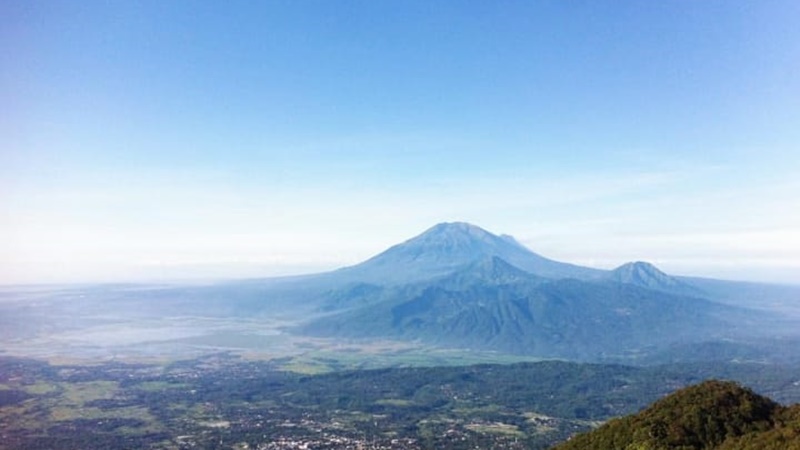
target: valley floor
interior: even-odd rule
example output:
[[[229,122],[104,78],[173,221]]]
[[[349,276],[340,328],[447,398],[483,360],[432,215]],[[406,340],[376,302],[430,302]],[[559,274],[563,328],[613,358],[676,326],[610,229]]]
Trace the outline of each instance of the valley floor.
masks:
[[[634,412],[661,396],[716,373],[756,384],[758,389],[789,401],[800,399],[800,387],[792,369],[750,365],[641,368],[556,362],[346,371],[315,375],[301,374],[285,370],[285,360],[248,361],[225,352],[184,361],[156,364],[106,362],[93,365],[51,364],[34,359],[0,357],[0,449],[58,448],[63,449],[124,448],[347,449],[546,448],[580,431],[589,430],[609,418]]]

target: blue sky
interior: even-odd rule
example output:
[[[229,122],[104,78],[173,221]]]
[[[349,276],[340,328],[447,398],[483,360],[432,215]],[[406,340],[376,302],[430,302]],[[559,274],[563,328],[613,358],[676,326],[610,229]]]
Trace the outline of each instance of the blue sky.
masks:
[[[800,283],[800,39],[800,3],[793,1],[549,1],[533,2],[327,1],[203,2],[11,1],[0,7],[0,283],[159,280],[263,276],[323,270],[360,261],[441,221],[469,221],[497,233],[510,233],[533,250],[551,258],[606,268],[632,260],[648,260],[671,273]]]

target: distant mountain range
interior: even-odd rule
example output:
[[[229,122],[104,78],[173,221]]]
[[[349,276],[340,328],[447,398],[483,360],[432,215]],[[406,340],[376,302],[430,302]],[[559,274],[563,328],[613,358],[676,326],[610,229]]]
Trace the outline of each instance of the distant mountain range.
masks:
[[[717,338],[727,327],[721,317],[728,308],[699,298],[684,297],[609,280],[585,281],[572,278],[550,279],[527,273],[495,256],[438,278],[408,285],[384,287],[357,285],[358,295],[348,297],[359,300],[357,304],[343,304],[339,294],[335,307],[326,309],[343,311],[311,322],[302,328],[304,333],[324,336],[386,338],[416,340],[441,345],[573,359],[593,359],[597,357],[622,357],[642,348],[704,338]]]
[[[474,225],[459,222],[438,224],[412,239],[392,247],[361,264],[303,279],[304,286],[324,287],[318,295],[305,299],[312,318],[293,331],[308,335],[354,339],[402,339],[446,347],[469,348],[552,358],[629,361],[665,353],[674,359],[678,348],[690,355],[696,346],[715,342],[753,354],[752,342],[762,331],[774,332],[782,320],[764,311],[747,307],[746,301],[726,303],[722,287],[731,286],[669,276],[647,262],[632,262],[608,271],[554,261],[530,251],[510,236],[498,236]]]
[[[498,236],[476,226],[459,222],[440,224],[357,265],[325,273],[275,279],[240,281],[208,287],[149,293],[150,297],[169,299],[158,306],[183,313],[190,308],[195,314],[284,316],[299,324],[288,331],[304,335],[357,340],[370,339],[406,340],[445,348],[476,349],[546,358],[643,363],[674,362],[718,357],[730,360],[800,359],[790,343],[800,334],[800,287],[772,285],[670,276],[647,262],[631,262],[612,270],[601,270],[555,261],[530,251],[510,236]]]

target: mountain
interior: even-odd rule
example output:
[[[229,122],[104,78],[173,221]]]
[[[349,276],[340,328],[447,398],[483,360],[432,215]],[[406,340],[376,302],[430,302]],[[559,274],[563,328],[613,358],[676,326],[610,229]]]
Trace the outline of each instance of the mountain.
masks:
[[[405,340],[443,347],[486,350],[550,358],[596,361],[657,362],[661,360],[688,361],[700,350],[706,355],[714,349],[724,349],[721,359],[765,360],[774,353],[764,352],[764,334],[756,346],[752,342],[759,330],[796,329],[796,321],[779,320],[764,311],[755,311],[738,304],[722,304],[715,296],[685,279],[672,277],[647,262],[631,262],[609,272],[553,261],[530,251],[508,235],[497,236],[477,226],[458,222],[437,224],[420,235],[395,246],[358,265],[321,275],[329,288],[306,300],[316,312],[294,330],[305,335],[328,338]]]
[[[658,401],[640,413],[611,421],[594,431],[574,437],[564,444],[557,446],[552,450],[661,449],[710,450],[754,449],[800,449],[800,411],[799,407],[785,408],[773,401],[735,383],[711,380],[678,391]]]
[[[325,338],[406,340],[439,347],[485,350],[547,358],[644,363],[693,361],[702,355],[730,360],[764,361],[783,357],[791,350],[771,351],[789,347],[798,339],[773,339],[777,336],[797,336],[798,320],[794,316],[777,317],[768,311],[775,293],[782,294],[783,313],[796,303],[798,289],[768,289],[721,281],[672,277],[646,262],[629,263],[611,271],[587,268],[548,259],[529,250],[510,236],[493,234],[477,226],[458,222],[442,223],[359,264],[325,273],[275,279],[251,280],[188,288],[167,287],[136,292],[135,300],[145,300],[152,313],[278,318],[292,324],[291,332]]]
[[[627,263],[611,271],[608,275],[608,279],[621,283],[631,284],[650,289],[679,294],[695,295],[702,296],[704,292],[699,289],[668,275],[649,263],[639,261]]]
[[[670,345],[729,336],[729,322],[720,318],[730,309],[702,299],[678,296],[633,285],[606,281],[591,282],[574,279],[551,280],[528,273],[497,257],[493,257],[439,278],[401,287],[361,288],[359,293],[369,292],[374,300],[359,299],[360,307],[347,309],[312,321],[301,328],[304,334],[350,338],[383,338],[419,341],[442,346],[491,350],[510,353],[582,360],[592,360],[629,357],[646,348],[665,348]]]
[[[542,277],[551,278],[568,278],[593,279],[602,277],[605,272],[600,270],[577,266],[548,259],[529,250],[520,244],[512,237],[506,235],[498,236],[472,224],[460,222],[440,223],[411,239],[395,246],[360,264],[332,272],[337,278],[381,284],[400,284],[436,278],[486,259],[497,257],[520,269]]]

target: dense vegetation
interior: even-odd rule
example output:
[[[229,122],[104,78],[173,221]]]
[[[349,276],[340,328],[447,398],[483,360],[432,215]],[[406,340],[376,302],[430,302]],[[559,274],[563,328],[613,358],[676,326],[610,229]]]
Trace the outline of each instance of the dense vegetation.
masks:
[[[799,407],[785,408],[773,401],[735,383],[711,380],[682,390],[656,402],[640,413],[611,421],[593,432],[577,436],[555,449],[560,450],[603,450],[610,449],[655,450],[666,449],[695,450],[800,449],[800,411]]]

